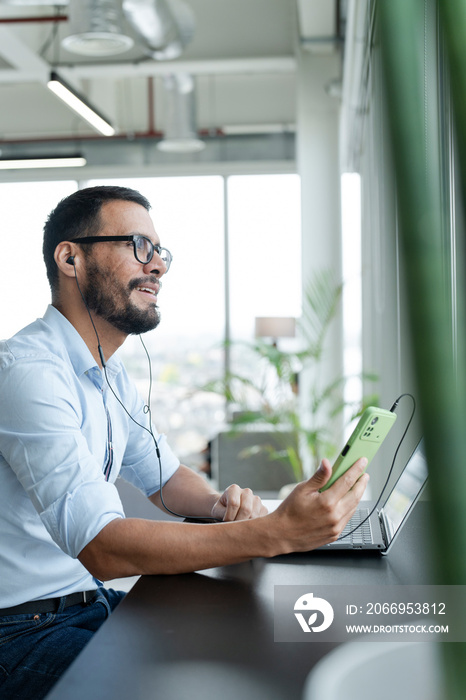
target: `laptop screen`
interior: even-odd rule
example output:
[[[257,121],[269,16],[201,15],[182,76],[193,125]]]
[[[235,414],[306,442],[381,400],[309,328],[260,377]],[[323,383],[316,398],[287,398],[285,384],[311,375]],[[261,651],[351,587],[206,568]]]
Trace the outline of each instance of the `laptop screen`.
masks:
[[[406,466],[387,499],[381,511],[388,539],[390,543],[422,490],[427,480],[428,475],[427,464],[423,449],[423,440],[421,440],[409,460]]]

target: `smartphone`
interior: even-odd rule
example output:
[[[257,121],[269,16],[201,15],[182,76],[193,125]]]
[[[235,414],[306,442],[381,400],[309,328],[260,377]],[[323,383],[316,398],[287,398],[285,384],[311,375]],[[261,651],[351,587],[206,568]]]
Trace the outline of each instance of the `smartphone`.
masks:
[[[364,411],[358,423],[332,468],[332,475],[327,483],[320,491],[326,490],[354,464],[360,457],[366,457],[369,463],[375,455],[383,441],[388,434],[396,420],[396,414],[384,409],[370,406]]]

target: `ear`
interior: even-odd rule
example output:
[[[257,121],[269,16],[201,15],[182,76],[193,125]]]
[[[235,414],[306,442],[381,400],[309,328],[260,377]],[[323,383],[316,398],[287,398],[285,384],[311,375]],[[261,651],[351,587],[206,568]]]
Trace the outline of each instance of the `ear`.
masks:
[[[65,241],[58,243],[54,253],[54,258],[58,268],[66,277],[74,277],[76,273],[76,267],[79,263],[79,257],[76,253],[77,249],[72,243]]]

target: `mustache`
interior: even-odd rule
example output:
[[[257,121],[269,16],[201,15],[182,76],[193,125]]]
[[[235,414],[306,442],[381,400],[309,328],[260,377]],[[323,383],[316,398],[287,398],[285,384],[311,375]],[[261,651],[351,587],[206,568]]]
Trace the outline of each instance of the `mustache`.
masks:
[[[142,278],[138,278],[131,281],[128,286],[129,292],[136,288],[142,286],[149,285],[147,284],[157,285],[160,292],[162,284],[159,278],[155,276],[150,276]]]

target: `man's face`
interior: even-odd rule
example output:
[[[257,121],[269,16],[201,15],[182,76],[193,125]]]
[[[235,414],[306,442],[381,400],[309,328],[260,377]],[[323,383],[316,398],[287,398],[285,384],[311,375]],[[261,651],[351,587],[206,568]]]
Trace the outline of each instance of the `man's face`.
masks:
[[[160,278],[167,269],[155,252],[151,261],[144,265],[135,259],[132,242],[103,242],[92,245],[86,256],[86,280],[82,287],[83,295],[90,310],[127,335],[144,333],[155,328],[160,321],[160,313],[157,304],[157,295],[161,285]],[[123,201],[113,201],[103,204],[101,211],[101,226],[98,235],[126,235],[139,234],[150,238],[155,245],[160,243],[149,214],[142,206],[135,203]]]

